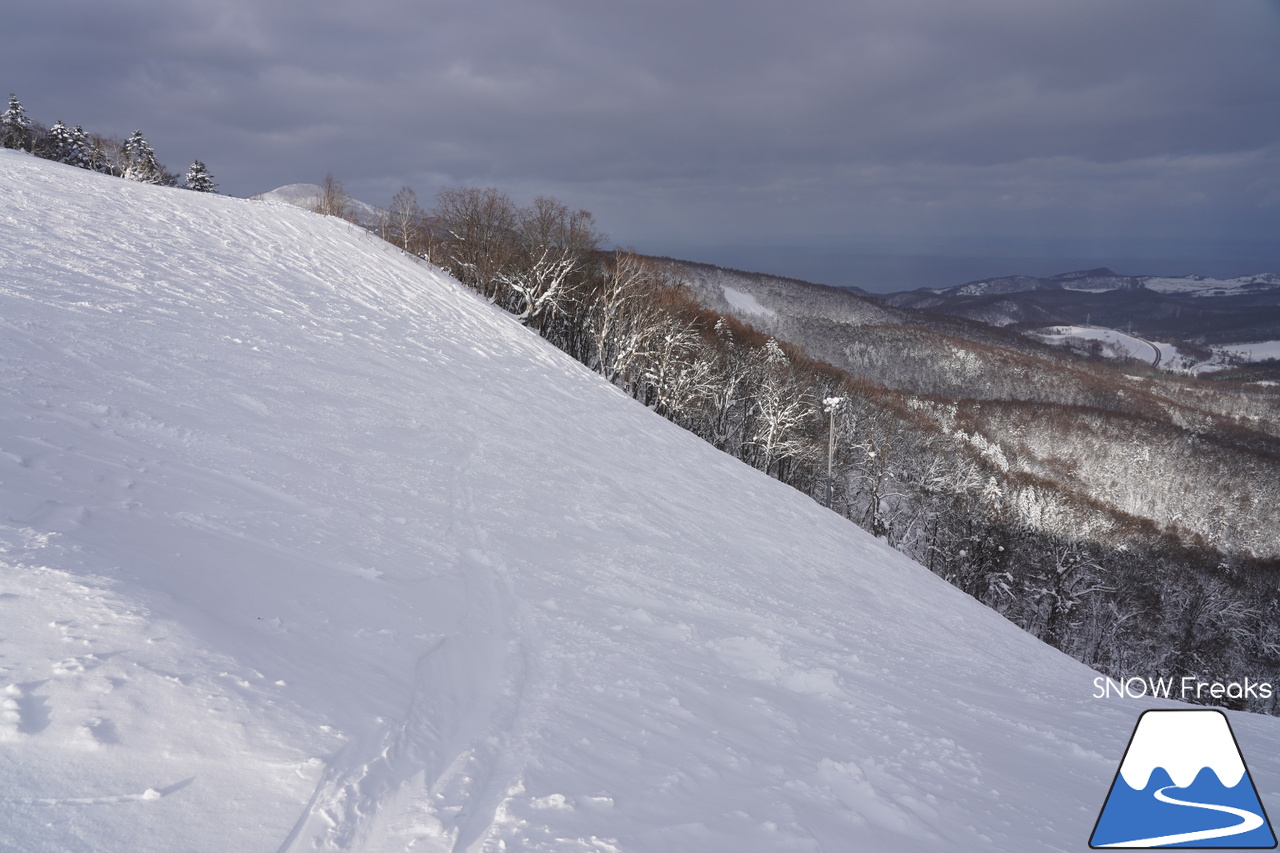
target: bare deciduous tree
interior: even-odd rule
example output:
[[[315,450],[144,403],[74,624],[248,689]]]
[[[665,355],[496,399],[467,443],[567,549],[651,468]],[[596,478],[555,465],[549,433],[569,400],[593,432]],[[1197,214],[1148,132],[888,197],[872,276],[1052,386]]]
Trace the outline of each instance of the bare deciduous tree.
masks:
[[[400,246],[404,250],[418,254],[426,238],[428,226],[427,215],[418,203],[416,193],[409,186],[404,186],[393,196],[386,218],[387,233],[383,237]]]
[[[329,216],[334,216],[345,219],[350,219],[351,197],[346,193],[343,183],[335,178],[332,172],[327,173],[321,186],[321,192],[314,208],[315,212]]]
[[[519,223],[519,216],[516,206],[507,195],[496,188],[457,187],[442,189],[437,195],[435,212],[436,220],[444,234],[444,238],[431,260],[445,268],[457,278],[491,300],[497,301],[500,273],[510,270],[519,247],[515,237]]]

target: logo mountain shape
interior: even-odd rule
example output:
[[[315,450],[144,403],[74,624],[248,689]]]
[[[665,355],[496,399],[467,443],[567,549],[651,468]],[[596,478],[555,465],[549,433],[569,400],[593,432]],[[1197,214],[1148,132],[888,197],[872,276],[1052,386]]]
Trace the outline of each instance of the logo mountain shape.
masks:
[[[1148,710],[1140,716],[1090,839],[1090,847],[1144,849],[1173,847],[1251,849],[1272,849],[1278,845],[1226,716],[1218,710],[1200,710]]]

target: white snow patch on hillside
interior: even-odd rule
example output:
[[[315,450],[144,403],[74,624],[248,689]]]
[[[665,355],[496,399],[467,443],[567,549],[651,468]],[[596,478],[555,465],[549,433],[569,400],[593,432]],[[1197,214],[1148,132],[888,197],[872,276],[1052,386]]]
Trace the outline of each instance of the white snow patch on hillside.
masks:
[[[1165,350],[1155,343],[1117,330],[1102,327],[1069,325],[1051,327],[1046,329],[1033,331],[1028,334],[1048,344],[1058,345],[1072,341],[1083,342],[1098,342],[1102,348],[1102,354],[1107,357],[1118,358],[1128,358],[1153,363],[1165,356]],[[1173,350],[1172,345],[1167,345],[1169,352]]]
[[[664,422],[442,275],[348,225],[291,208],[143,186],[0,150],[0,849],[38,853],[73,851],[292,853],[323,851],[945,851],[1083,850],[1138,712],[1155,703],[1092,700],[1094,672],[1057,653],[819,505]],[[1236,714],[1232,721],[1265,802],[1280,790],[1280,733],[1275,720]]]
[[[1265,341],[1261,342],[1225,344],[1220,348],[1226,355],[1237,357],[1250,362],[1271,359],[1280,359],[1280,341]]]
[[[1025,332],[1029,336],[1051,345],[1071,345],[1078,349],[1096,341],[1101,346],[1100,353],[1103,357],[1117,359],[1134,359],[1152,364],[1166,370],[1197,374],[1216,371],[1246,363],[1280,358],[1280,341],[1269,341],[1212,345],[1212,357],[1202,360],[1180,352],[1173,343],[1147,340],[1118,330],[1094,326],[1054,326]]]
[[[725,299],[734,310],[757,316],[774,316],[775,312],[771,309],[761,304],[754,295],[728,286],[724,284],[722,287]]]

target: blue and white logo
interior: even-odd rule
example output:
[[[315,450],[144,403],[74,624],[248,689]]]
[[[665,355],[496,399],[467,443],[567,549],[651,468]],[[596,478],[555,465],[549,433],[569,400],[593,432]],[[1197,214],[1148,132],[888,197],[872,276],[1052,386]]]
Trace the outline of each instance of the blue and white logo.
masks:
[[[1140,717],[1094,829],[1090,848],[1164,848],[1168,847],[1258,849],[1276,848],[1277,842],[1226,716],[1218,710],[1148,710]]]

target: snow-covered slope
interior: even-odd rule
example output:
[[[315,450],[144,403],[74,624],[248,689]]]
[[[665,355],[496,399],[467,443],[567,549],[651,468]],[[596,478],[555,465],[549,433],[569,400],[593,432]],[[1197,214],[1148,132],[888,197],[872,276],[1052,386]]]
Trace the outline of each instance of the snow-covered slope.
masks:
[[[1176,358],[1176,349],[1170,344],[1150,341],[1117,330],[1099,327],[1066,325],[1027,331],[1028,335],[1050,344],[1060,345],[1068,341],[1084,343],[1097,341],[1101,348],[1101,353],[1109,357],[1142,361],[1159,366]]]
[[[1254,362],[1280,358],[1280,341],[1221,344],[1204,348],[1211,354],[1199,357],[1181,352],[1175,344],[1138,337],[1118,330],[1095,326],[1059,325],[1038,329],[1029,329],[1023,334],[1051,345],[1067,346],[1078,351],[1087,351],[1090,344],[1097,343],[1097,355],[1107,358],[1145,362],[1167,370],[1201,374]]]
[[[0,851],[512,851],[1082,851],[1137,714],[1148,702],[1092,699],[1094,676],[821,507],[660,420],[444,277],[344,223],[285,207],[137,185],[0,150]],[[1280,734],[1273,719],[1232,717],[1264,803],[1280,792]]]

